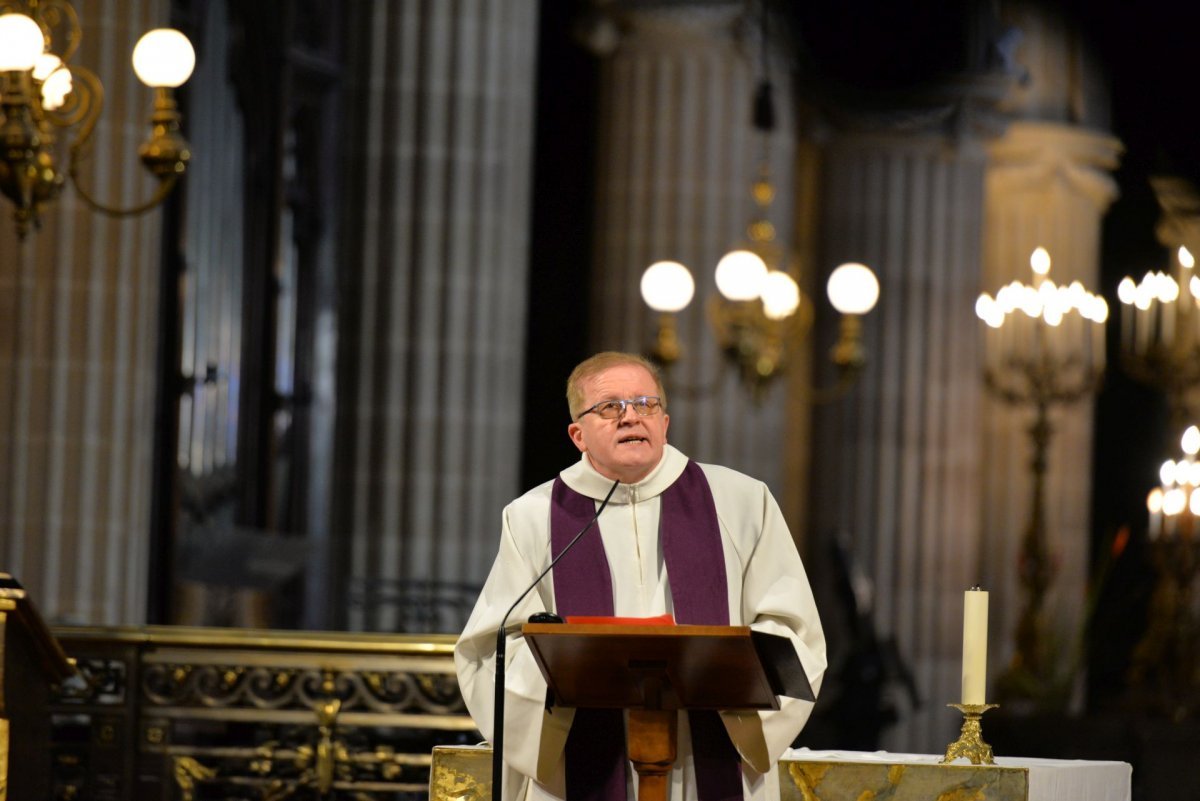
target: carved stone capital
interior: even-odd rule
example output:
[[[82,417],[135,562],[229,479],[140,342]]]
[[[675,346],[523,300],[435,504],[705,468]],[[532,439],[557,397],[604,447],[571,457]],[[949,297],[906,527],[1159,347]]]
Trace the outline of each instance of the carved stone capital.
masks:
[[[1150,178],[1150,183],[1163,214],[1156,225],[1156,236],[1163,245],[1173,249],[1185,244],[1193,254],[1200,254],[1200,195],[1192,182],[1183,178],[1172,176],[1155,176]]]
[[[865,108],[825,107],[826,116],[836,129],[849,134],[871,132],[886,135],[938,137],[952,144],[993,138],[1002,134],[1008,122],[1007,118],[997,111],[997,106],[1015,79],[1011,75],[1000,72],[959,73],[916,91],[896,94],[885,102],[881,99]]]
[[[625,48],[650,49],[657,51],[686,49],[715,42],[734,42],[746,5],[736,0],[597,0],[582,14],[576,24],[576,35],[580,42],[598,56],[607,56]]]
[[[1108,134],[1056,123],[1021,121],[1012,123],[1004,136],[992,142],[988,148],[990,163],[988,179],[997,190],[1018,192],[1046,192],[1061,190],[1088,199],[1098,212],[1103,212],[1119,193],[1111,173],[1118,165],[1123,147],[1118,139]]]

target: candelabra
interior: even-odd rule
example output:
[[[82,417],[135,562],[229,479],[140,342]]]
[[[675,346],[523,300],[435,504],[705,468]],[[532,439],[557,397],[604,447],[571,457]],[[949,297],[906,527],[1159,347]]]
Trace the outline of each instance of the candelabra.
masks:
[[[1019,579],[1024,597],[1016,633],[1013,661],[999,680],[999,692],[1010,697],[1034,697],[1050,684],[1048,673],[1051,666],[1042,652],[1042,606],[1054,572],[1047,550],[1045,528],[1045,481],[1048,449],[1054,432],[1049,416],[1053,407],[1074,404],[1096,390],[1104,369],[1104,326],[1109,310],[1103,298],[1087,291],[1079,281],[1059,287],[1049,277],[1051,261],[1046,249],[1039,247],[1031,254],[1032,285],[1014,281],[999,290],[995,298],[984,292],[977,301],[976,314],[987,324],[985,348],[985,382],[989,391],[1008,405],[1031,408],[1034,416],[1029,431],[1033,454],[1030,464],[1033,485],[1029,515],[1019,554]]]
[[[1197,518],[1200,514],[1200,428],[1191,424],[1181,436],[1182,457],[1178,460],[1168,459],[1160,469],[1160,485],[1151,490],[1147,499],[1149,518],[1149,544],[1158,578],[1150,604],[1147,632],[1134,651],[1130,673],[1130,684],[1141,698],[1141,707],[1177,718],[1200,708],[1200,669],[1197,664],[1200,648],[1200,625],[1194,604],[1193,584],[1200,561],[1200,531],[1197,527]]]
[[[1194,273],[1195,258],[1186,246],[1180,245],[1175,252],[1170,271],[1148,271],[1139,283],[1127,276],[1118,284],[1118,298],[1121,303],[1121,364],[1124,371],[1141,382],[1160,388],[1167,396],[1172,423],[1178,427],[1189,417],[1187,396],[1200,382],[1200,280]]]

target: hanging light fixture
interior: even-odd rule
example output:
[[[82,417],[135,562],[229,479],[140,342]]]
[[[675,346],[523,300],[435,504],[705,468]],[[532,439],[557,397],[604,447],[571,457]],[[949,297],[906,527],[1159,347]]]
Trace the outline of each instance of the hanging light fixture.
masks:
[[[8,3],[0,19],[0,189],[13,203],[17,232],[22,237],[39,224],[42,212],[57,197],[69,177],[80,197],[93,209],[115,216],[139,214],[153,208],[171,192],[190,160],[190,148],[180,132],[180,116],[172,91],[189,79],[195,63],[195,53],[188,39],[176,29],[156,29],[144,34],[133,50],[132,63],[139,80],[156,91],[150,136],[138,151],[144,166],[160,180],[156,191],[146,202],[122,209],[99,201],[80,182],[79,171],[103,106],[104,88],[94,72],[71,62],[82,40],[78,14],[68,0],[26,0],[22,3]],[[58,131],[68,134],[64,155],[58,145]]]
[[[761,157],[751,192],[755,210],[744,239],[718,261],[714,277],[719,292],[708,300],[708,318],[719,347],[738,371],[747,388],[758,398],[787,367],[797,345],[802,342],[813,321],[813,305],[799,287],[785,248],[778,243],[770,212],[775,195],[769,168],[769,141],[776,122],[767,58],[767,3],[761,2],[762,76],[753,101],[753,125],[761,139]],[[839,340],[831,352],[831,359],[838,368],[838,384],[831,394],[839,394],[853,382],[865,361],[860,318],[876,305],[880,287],[872,271],[863,264],[844,264],[831,274],[827,287],[829,299],[842,316]],[[688,306],[694,293],[694,282],[687,268],[676,261],[654,262],[644,273],[641,284],[643,301],[659,314],[656,341],[649,355],[667,368],[683,355],[676,332],[675,315]]]

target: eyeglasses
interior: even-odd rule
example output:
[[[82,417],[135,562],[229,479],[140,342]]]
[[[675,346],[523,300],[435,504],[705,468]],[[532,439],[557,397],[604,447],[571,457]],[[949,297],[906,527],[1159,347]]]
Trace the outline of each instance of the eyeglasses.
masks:
[[[642,396],[630,399],[616,399],[601,401],[580,413],[576,420],[590,413],[595,413],[598,417],[608,420],[618,419],[624,416],[627,406],[632,406],[639,416],[651,416],[656,414],[662,409],[662,403],[660,398],[656,396]]]

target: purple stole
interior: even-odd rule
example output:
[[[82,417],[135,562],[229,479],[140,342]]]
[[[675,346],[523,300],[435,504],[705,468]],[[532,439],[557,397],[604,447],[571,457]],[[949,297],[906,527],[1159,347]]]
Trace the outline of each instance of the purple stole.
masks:
[[[722,543],[712,493],[701,468],[690,459],[683,473],[661,496],[660,536],[676,621],[682,624],[729,625],[727,577]],[[626,750],[622,710],[577,709],[565,748],[567,801],[626,801]],[[561,615],[587,615],[610,616],[614,614],[611,572],[598,529],[585,535],[554,569],[555,611]],[[699,801],[725,801],[742,798],[741,761],[716,711],[695,711],[688,713]],[[551,508],[551,553],[558,554],[595,513],[595,501],[572,490],[559,477],[553,484]]]

